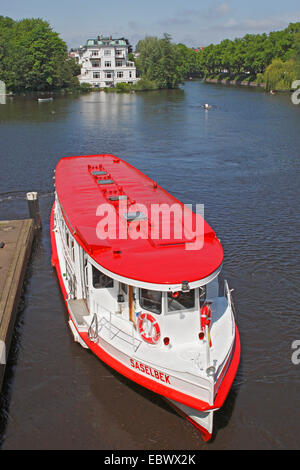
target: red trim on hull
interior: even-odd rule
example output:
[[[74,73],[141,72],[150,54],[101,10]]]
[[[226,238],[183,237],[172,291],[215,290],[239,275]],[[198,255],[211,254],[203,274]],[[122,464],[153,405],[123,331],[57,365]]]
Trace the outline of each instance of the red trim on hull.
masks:
[[[197,428],[197,429],[200,433],[203,440],[206,442],[210,441],[211,437],[212,437],[212,433],[209,433],[207,429],[202,426],[191,418],[174,404],[174,403],[167,401],[168,404],[181,416],[188,420],[193,426]]]
[[[207,411],[221,407],[223,405],[235,376],[238,367],[240,356],[240,342],[237,328],[235,325],[236,335],[232,359],[225,376],[220,386],[213,405],[209,405],[208,403],[196,398],[170,388],[153,380],[143,376],[127,367],[119,361],[112,357],[99,346],[89,340],[87,333],[77,331],[84,342],[93,352],[100,359],[115,370],[129,379],[148,389],[165,397],[200,411]],[[50,227],[51,233],[52,255],[51,261],[56,270],[67,308],[68,310],[68,304],[66,300],[67,293],[64,285],[59,263],[56,244],[55,235],[53,231],[54,225],[54,211],[52,208],[51,215],[51,220]],[[71,319],[69,310],[68,311]]]
[[[186,419],[195,427],[196,427],[201,434],[202,439],[206,442],[208,442],[211,440],[212,434],[210,433],[203,427],[197,423],[188,416],[186,414]]]

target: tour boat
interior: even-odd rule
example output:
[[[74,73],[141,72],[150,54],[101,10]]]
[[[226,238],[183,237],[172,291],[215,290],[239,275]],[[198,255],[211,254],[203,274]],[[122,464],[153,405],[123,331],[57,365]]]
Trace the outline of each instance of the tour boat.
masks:
[[[200,431],[205,442],[210,440],[213,432],[213,415],[224,403],[236,374],[240,357],[240,339],[234,316],[234,309],[231,292],[226,281],[219,283],[223,260],[223,249],[215,233],[202,216],[176,199],[148,177],[119,157],[105,155],[65,157],[58,162],[55,172],[55,199],[51,214],[52,264],[56,269],[69,316],[68,323],[76,342],[89,349],[105,363],[134,382],[160,395]],[[185,215],[192,223],[185,223]],[[168,222],[163,228],[162,218]]]

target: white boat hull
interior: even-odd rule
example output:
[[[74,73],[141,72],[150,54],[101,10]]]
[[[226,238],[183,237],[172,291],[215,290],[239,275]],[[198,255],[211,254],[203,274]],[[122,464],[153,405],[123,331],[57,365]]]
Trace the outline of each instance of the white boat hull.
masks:
[[[208,441],[211,439],[213,430],[213,415],[215,410],[205,411],[200,411],[187,406],[169,399],[165,401],[167,401],[176,412],[186,418],[190,422],[199,430],[204,441]]]

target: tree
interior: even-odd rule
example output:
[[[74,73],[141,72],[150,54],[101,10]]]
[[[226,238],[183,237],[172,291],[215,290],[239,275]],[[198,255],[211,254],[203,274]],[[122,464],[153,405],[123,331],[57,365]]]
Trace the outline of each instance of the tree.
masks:
[[[0,78],[6,82],[8,88],[14,91],[29,90],[51,90],[77,84],[78,82],[74,75],[79,73],[79,72],[74,60],[68,58],[67,47],[65,43],[56,32],[54,32],[49,24],[41,19],[25,19],[16,22],[2,17],[0,27],[4,22],[4,36],[1,32],[0,41],[0,55],[2,52],[3,60],[2,66],[0,69]]]
[[[156,83],[159,88],[176,88],[181,83],[183,83],[185,70],[180,67],[180,52],[176,45],[171,43],[171,37],[165,33],[162,39],[155,37],[147,37],[143,40],[139,41],[136,49],[139,54],[137,62],[137,67],[140,71],[143,77],[151,81]]]
[[[274,59],[279,59],[282,61],[274,63],[281,69],[282,62],[287,62],[287,77],[295,66],[295,62],[300,61],[300,23],[291,23],[288,27],[281,31],[272,32],[269,34],[247,34],[243,37],[232,40],[227,39],[216,45],[212,44],[205,48],[201,55],[201,63],[206,75],[218,75],[226,70],[229,75],[238,76],[247,75],[250,79],[254,79],[258,74],[261,76],[269,65],[273,63]],[[299,61],[294,58],[299,56]]]
[[[266,91],[275,90],[291,90],[291,86],[293,81],[297,79],[297,65],[295,60],[291,59],[284,61],[279,58],[275,58],[272,62],[267,68],[264,75],[264,80],[266,84]]]

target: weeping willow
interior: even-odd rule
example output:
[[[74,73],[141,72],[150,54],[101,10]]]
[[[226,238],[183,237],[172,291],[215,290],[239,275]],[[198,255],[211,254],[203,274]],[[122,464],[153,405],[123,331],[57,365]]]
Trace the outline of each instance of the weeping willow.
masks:
[[[295,59],[291,59],[287,61],[282,60],[277,58],[273,60],[271,64],[267,68],[264,75],[264,80],[266,84],[266,91],[275,90],[282,90],[286,91],[291,89],[292,82],[300,78],[299,72],[300,67]]]

